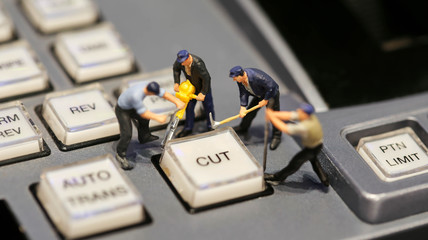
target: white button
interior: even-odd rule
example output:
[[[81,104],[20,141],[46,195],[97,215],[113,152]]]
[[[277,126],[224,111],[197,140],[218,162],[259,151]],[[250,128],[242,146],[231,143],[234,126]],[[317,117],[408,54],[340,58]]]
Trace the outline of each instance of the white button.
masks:
[[[264,191],[263,171],[261,167],[241,141],[232,128],[229,127],[186,138],[175,139],[167,142],[166,146],[160,161],[161,167],[183,199],[191,206],[196,208],[213,204]]]
[[[38,91],[45,90],[48,86],[47,76],[44,68],[41,64],[35,57],[33,53],[29,48],[27,43],[23,41],[17,42],[0,46],[0,98],[4,98]]]
[[[30,118],[25,108],[20,101],[0,105],[0,160],[4,160],[27,155],[43,151],[43,140],[40,131]]]
[[[420,139],[410,127],[406,127],[401,129],[382,134],[361,138],[357,147],[357,150],[360,154],[372,168],[381,179],[385,181],[392,181],[422,173],[428,171],[428,160],[427,149]]]
[[[82,26],[94,23],[97,19],[98,14],[95,6],[92,1],[84,0],[23,0],[23,5],[24,9],[34,25],[37,28],[43,32],[49,33],[69,28]]]
[[[94,84],[85,87],[61,92],[57,92],[46,95],[45,101],[44,101],[42,114],[48,124],[59,140],[65,145],[69,145],[92,140],[111,136],[119,134],[119,125],[113,109],[99,84]]]
[[[65,33],[58,35],[55,45],[55,51],[61,62],[69,74],[73,77],[76,82],[84,82],[96,79],[113,76],[130,72],[133,68],[133,63],[134,59],[128,48],[122,42],[118,34],[116,33],[111,24],[105,23],[96,27],[82,31],[72,32]]]
[[[0,42],[3,42],[9,40],[13,37],[13,25],[9,17],[6,15],[4,10],[2,6],[0,4]]]
[[[140,195],[132,184],[119,169],[115,161],[111,155],[106,155],[60,167],[45,170],[41,176],[40,184],[37,189],[37,195],[52,221],[63,235],[67,238],[76,238],[102,232],[144,221],[145,217],[143,209],[143,203]]]
[[[122,92],[131,87],[137,84],[144,82],[148,83],[154,81],[158,83],[160,87],[165,89],[168,92],[175,96],[174,85],[173,72],[171,68],[158,71],[129,77],[123,79],[121,87],[119,92]],[[143,102],[147,109],[155,113],[160,114],[164,114],[169,115],[175,112],[177,109],[175,105],[169,101],[163,98],[156,96],[146,96]],[[203,113],[203,109],[202,102],[198,101],[195,107],[195,117],[201,117]],[[161,125],[158,121],[150,121],[149,126],[153,127]],[[184,115],[183,120],[186,119]]]

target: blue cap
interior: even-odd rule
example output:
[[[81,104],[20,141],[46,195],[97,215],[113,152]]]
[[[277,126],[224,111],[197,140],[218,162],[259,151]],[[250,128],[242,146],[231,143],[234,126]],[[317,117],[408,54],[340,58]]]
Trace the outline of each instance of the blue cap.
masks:
[[[160,87],[158,83],[153,81],[154,82],[150,82],[147,86],[147,90],[150,92],[154,93],[155,95],[159,95],[160,89]]]
[[[234,78],[232,77],[241,76],[244,74],[244,69],[240,66],[236,66],[232,68],[231,67],[229,77]]]
[[[311,115],[313,113],[314,113],[315,110],[313,106],[307,103],[303,103],[301,104],[300,104],[299,108],[303,110],[306,114]]]
[[[177,60],[179,63],[183,63],[184,61],[188,59],[189,55],[189,52],[186,50],[182,50],[178,52],[177,55]]]

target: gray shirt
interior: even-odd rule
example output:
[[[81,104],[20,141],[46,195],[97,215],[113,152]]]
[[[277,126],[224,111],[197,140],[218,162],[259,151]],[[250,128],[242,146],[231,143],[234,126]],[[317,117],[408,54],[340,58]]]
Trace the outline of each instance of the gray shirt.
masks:
[[[135,109],[138,114],[141,114],[147,111],[147,109],[143,103],[143,101],[146,96],[143,91],[145,87],[146,87],[148,83],[139,83],[129,88],[122,93],[119,97],[117,103],[119,107],[125,110]],[[158,95],[159,97],[163,97],[166,91],[162,88],[158,89],[160,90]]]

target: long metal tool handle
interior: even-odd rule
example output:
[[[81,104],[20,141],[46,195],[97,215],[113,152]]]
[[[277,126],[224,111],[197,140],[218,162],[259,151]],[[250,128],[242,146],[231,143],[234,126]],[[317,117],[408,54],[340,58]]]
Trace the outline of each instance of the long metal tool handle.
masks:
[[[263,173],[266,169],[267,157],[267,147],[268,143],[269,127],[269,121],[267,120],[265,120],[264,137],[264,145],[263,162]]]
[[[161,148],[165,148],[163,147],[165,146],[167,141],[171,140],[174,135],[174,133],[178,125],[180,119],[177,117],[175,113],[171,116],[171,119],[168,125],[166,130],[165,135],[161,143]]]

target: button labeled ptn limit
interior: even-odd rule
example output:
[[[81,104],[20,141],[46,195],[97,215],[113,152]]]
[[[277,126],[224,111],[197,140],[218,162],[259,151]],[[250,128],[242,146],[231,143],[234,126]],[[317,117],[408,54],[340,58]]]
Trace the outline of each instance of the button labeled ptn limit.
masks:
[[[418,174],[428,171],[428,151],[426,147],[414,131],[409,127],[408,127],[382,134],[361,138],[357,147],[357,150],[364,159],[381,179],[385,181],[393,181]]]

